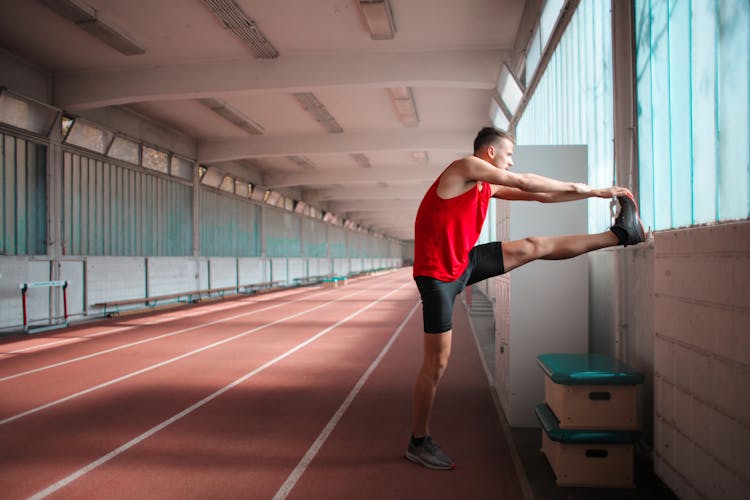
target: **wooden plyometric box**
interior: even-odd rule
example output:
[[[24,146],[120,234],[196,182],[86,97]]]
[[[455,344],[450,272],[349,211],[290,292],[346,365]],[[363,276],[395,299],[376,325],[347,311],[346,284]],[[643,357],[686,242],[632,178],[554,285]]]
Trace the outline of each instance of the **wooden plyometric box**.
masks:
[[[542,450],[555,473],[557,486],[613,488],[634,488],[633,465],[633,444],[639,437],[638,431],[597,431],[560,429],[554,416],[547,405],[541,404],[536,407],[537,417],[542,424]]]
[[[565,429],[600,430],[633,430],[638,428],[637,413],[637,385],[644,381],[641,373],[631,371],[624,365],[607,356],[598,354],[546,354],[538,357],[537,362],[545,373],[545,401],[559,421],[559,427]]]
[[[333,277],[331,278],[327,278],[323,280],[323,288],[336,288],[348,285],[347,284],[347,279],[344,277]]]

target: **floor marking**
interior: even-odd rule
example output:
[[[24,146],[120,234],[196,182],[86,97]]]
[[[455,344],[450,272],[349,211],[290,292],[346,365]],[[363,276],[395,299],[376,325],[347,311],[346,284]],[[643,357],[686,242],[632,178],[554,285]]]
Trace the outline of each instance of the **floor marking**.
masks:
[[[327,306],[339,301],[367,291],[368,287],[362,290],[346,295],[283,318],[245,331],[233,336],[166,360],[108,381],[78,392],[28,410],[6,418],[0,421],[1,426],[27,416],[104,388],[173,363],[199,353],[235,340],[239,339],[256,332]],[[279,307],[280,305],[268,307]]]
[[[226,392],[289,356],[372,307],[409,284],[405,283],[400,286],[334,324],[319,332],[305,341],[232,382],[180,412],[112,451],[30,497],[29,500],[39,500],[48,496],[116,457],[136,445],[215,399]]]
[[[247,316],[277,308],[281,306],[298,302],[305,300],[305,297],[289,301],[225,318],[185,328],[153,337],[92,353],[75,358],[6,376],[0,378],[0,383],[17,378],[88,359],[120,350],[188,332],[201,328],[210,326],[242,317]],[[137,327],[124,327],[121,329],[129,329]]]
[[[389,341],[367,370],[362,376],[341,405],[331,418],[320,434],[304,456],[273,497],[273,500],[284,500],[289,494],[308,467],[339,422],[370,376],[380,363],[400,334],[412,316],[419,306],[419,301],[411,310],[399,326]]]

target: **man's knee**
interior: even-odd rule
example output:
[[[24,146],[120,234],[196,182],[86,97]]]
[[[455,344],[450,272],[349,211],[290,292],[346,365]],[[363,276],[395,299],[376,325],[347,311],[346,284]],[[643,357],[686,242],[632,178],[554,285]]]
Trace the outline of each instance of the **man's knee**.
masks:
[[[446,352],[438,352],[427,354],[425,357],[423,367],[423,374],[433,380],[439,380],[447,367],[450,355],[450,351]]]
[[[526,261],[535,259],[544,256],[548,250],[548,246],[544,238],[532,236],[517,241],[518,244],[516,250],[518,259]]]

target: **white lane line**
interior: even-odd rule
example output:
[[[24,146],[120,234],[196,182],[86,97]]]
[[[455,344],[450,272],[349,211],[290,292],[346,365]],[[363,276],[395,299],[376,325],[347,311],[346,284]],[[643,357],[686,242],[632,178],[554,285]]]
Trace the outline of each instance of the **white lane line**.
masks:
[[[221,319],[206,323],[203,323],[171,332],[122,345],[63,361],[29,370],[11,375],[0,377],[0,383],[17,378],[73,363],[143,344],[192,331],[198,329],[233,320],[239,318],[255,314],[305,300],[306,296],[291,301],[278,304]],[[130,328],[136,327],[123,327],[123,329]]]
[[[362,376],[341,405],[331,418],[320,434],[304,456],[279,489],[274,496],[272,500],[284,500],[288,496],[337,425],[366,382],[395,342],[407,323],[419,306],[419,301],[412,309],[396,330],[389,341],[367,370]]]
[[[405,283],[400,286],[334,324],[330,326],[282,354],[276,357],[218,390],[187,408],[148,430],[135,438],[73,473],[31,496],[28,500],[38,500],[44,498],[57,491],[116,457],[172,424],[200,408],[221,395],[282,360],[288,357],[341,325],[345,323],[384,300],[410,283]]]
[[[57,405],[110,386],[142,374],[146,373],[224,344],[244,337],[251,334],[327,306],[334,303],[364,292],[369,288],[366,288],[361,290],[318,305],[300,312],[285,317],[242,332],[231,337],[213,343],[194,350],[110,380],[89,388],[28,410],[6,418],[0,421],[0,425],[3,425]],[[279,307],[279,305],[267,308]]]

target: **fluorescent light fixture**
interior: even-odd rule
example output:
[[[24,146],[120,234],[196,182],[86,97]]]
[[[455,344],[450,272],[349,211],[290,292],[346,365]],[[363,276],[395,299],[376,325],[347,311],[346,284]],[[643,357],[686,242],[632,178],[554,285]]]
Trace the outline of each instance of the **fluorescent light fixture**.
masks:
[[[278,57],[279,53],[271,44],[258,27],[256,22],[245,14],[234,0],[202,0],[203,2],[223,24],[225,28],[229,29],[238,37],[250,48],[254,51],[257,58],[266,59],[273,59]]]
[[[0,122],[7,124],[16,128],[28,131],[45,137],[49,135],[51,130],[60,114],[59,110],[48,105],[20,95],[12,92],[5,88],[0,87]]]
[[[523,97],[523,91],[521,87],[506,64],[503,64],[499,75],[497,89],[503,103],[505,105],[511,116],[516,113]]]
[[[125,55],[135,55],[144,54],[145,50],[120,28],[113,23],[100,17],[94,8],[80,0],[40,0],[43,4],[58,14],[74,23],[87,32],[106,44]]]
[[[500,130],[507,131],[509,127],[510,123],[510,117],[507,115],[505,110],[497,100],[494,96],[490,102],[489,113],[489,117],[492,123],[493,127]]]
[[[96,19],[96,12],[94,8],[84,2],[76,0],[40,0],[40,2],[61,16],[75,23],[86,21],[92,21]]]
[[[326,107],[321,103],[313,93],[307,92],[300,93],[294,93],[293,95],[303,108],[309,113],[330,133],[339,133],[343,132],[343,129],[328,111]]]
[[[359,3],[363,17],[373,40],[384,40],[393,39],[396,31],[391,8],[388,0],[360,0]]]
[[[412,159],[418,163],[421,164],[427,164],[429,160],[429,156],[427,151],[416,151],[411,153]]]
[[[409,127],[417,126],[419,122],[419,118],[417,113],[416,106],[413,96],[412,89],[409,87],[396,87],[387,89],[396,110],[397,115],[404,126]]]
[[[92,21],[84,21],[76,23],[79,27],[121,53],[128,56],[145,54],[146,50],[141,47],[128,35],[120,28],[108,21],[106,22],[101,19],[97,19]]]
[[[290,156],[285,157],[290,161],[304,170],[311,170],[315,169],[315,165],[306,157],[294,155],[290,155]]]
[[[241,112],[224,101],[216,98],[204,98],[197,100],[202,104],[210,109],[223,118],[252,135],[259,135],[263,134],[264,128],[260,125],[247,117]]]
[[[371,164],[368,158],[365,154],[359,153],[353,153],[349,155],[357,164],[360,168],[371,168]]]

